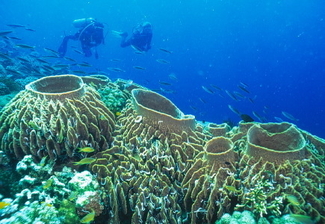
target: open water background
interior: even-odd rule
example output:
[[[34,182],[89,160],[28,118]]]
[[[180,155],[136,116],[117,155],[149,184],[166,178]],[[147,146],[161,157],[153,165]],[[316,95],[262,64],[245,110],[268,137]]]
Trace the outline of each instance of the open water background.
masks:
[[[73,34],[78,30],[72,26],[72,20],[87,17],[94,17],[105,24],[105,45],[98,47],[99,59],[82,57],[70,48],[66,56],[93,64],[93,68],[82,68],[88,71],[99,69],[109,73],[112,80],[117,78],[130,79],[153,90],[164,89],[161,93],[172,101],[186,114],[194,114],[198,120],[220,123],[228,119],[236,123],[241,119],[227,107],[231,105],[242,113],[248,114],[256,119],[252,114],[252,110],[266,118],[267,122],[275,121],[274,116],[290,121],[280,113],[285,110],[300,121],[292,121],[299,127],[325,139],[325,1],[319,0],[232,0],[121,0],[117,1],[107,0],[53,0],[49,1],[33,0],[0,0],[0,30],[8,30],[7,24],[23,24],[37,31],[33,32],[17,28],[13,35],[23,39],[16,42],[32,45],[41,55],[47,55],[43,48],[57,49],[64,35]],[[133,48],[120,48],[118,38],[111,34],[111,30],[132,32],[132,27],[144,21],[152,22],[154,29],[152,49],[144,55],[135,54]],[[232,100],[223,90],[236,91],[246,96],[239,101]],[[248,85],[249,94],[237,88],[241,81]],[[126,71],[119,73],[109,72],[108,67],[120,68]],[[208,87],[216,93],[210,94],[203,90],[202,86]],[[157,59],[169,60],[169,64],[157,63]],[[215,85],[223,89],[221,93],[210,85]],[[160,48],[171,50],[172,54],[164,53]],[[79,43],[71,41],[70,46],[79,46]],[[147,70],[136,69],[132,66],[141,66]],[[178,80],[170,79],[170,74],[174,74]],[[249,102],[248,97],[254,99],[254,103]],[[172,85],[160,84],[166,82]]]

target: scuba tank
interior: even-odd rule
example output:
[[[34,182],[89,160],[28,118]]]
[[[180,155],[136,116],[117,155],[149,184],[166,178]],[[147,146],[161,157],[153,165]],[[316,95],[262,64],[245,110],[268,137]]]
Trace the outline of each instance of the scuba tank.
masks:
[[[73,21],[73,26],[76,28],[82,28],[95,21],[95,19],[91,17],[87,18],[77,19]]]

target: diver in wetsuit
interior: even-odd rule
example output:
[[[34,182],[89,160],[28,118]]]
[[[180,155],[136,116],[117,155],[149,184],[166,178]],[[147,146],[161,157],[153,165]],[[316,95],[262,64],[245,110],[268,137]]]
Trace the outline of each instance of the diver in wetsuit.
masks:
[[[80,29],[75,35],[71,35],[65,36],[58,50],[59,53],[61,57],[64,57],[66,53],[67,49],[68,42],[70,39],[73,40],[79,40],[81,43],[82,50],[84,54],[86,57],[90,57],[92,54],[91,48],[95,47],[101,44],[104,44],[104,33],[103,35],[104,25],[101,23],[96,21],[95,19],[91,18],[85,18],[83,19],[73,20],[73,24],[76,28],[80,28]],[[95,57],[98,58],[98,54],[96,50],[95,53]]]
[[[150,48],[151,50],[152,30],[152,26],[149,22],[145,22],[141,24],[140,24],[133,29],[133,31],[132,36],[128,39],[127,40],[128,33],[124,32],[119,35],[122,37],[121,46],[122,47],[132,46],[134,48],[138,51],[141,52],[147,52]]]

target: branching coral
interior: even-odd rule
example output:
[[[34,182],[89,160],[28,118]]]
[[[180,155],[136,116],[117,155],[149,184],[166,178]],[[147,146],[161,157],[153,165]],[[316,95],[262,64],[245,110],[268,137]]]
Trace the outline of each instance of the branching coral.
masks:
[[[283,198],[282,196],[277,197],[273,200],[269,201],[267,196],[272,193],[275,189],[274,184],[270,180],[265,178],[264,176],[260,177],[256,174],[251,180],[256,182],[249,187],[244,189],[243,200],[242,199],[243,204],[237,204],[236,207],[239,208],[245,208],[245,209],[249,208],[256,216],[263,217],[264,215],[268,215],[272,214],[277,216],[281,215],[280,209],[282,204]]]

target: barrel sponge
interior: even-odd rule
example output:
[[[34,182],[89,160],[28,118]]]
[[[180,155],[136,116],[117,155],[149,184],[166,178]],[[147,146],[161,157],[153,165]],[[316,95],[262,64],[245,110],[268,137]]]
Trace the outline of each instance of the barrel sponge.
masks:
[[[231,129],[229,125],[225,123],[219,124],[209,123],[208,125],[208,129],[211,134],[216,137],[219,136],[226,136],[226,133],[230,131],[230,129]]]
[[[92,88],[86,85],[80,77],[72,75],[59,75],[42,78],[26,85],[26,90],[21,91],[2,111],[0,117],[0,147],[7,153],[19,159],[26,155],[30,154],[39,159],[47,155],[53,160],[71,158],[77,156],[76,149],[80,147],[91,146],[97,151],[105,150],[110,144],[112,140],[112,134],[115,124],[115,115],[107,109],[104,104],[100,101],[98,93]]]
[[[204,148],[205,148],[206,155],[206,159],[208,162],[208,164],[213,164],[216,166],[220,167],[220,165],[216,165],[218,164],[233,163],[235,162],[235,155],[233,149],[233,144],[231,140],[227,138],[223,137],[215,137],[207,142]]]
[[[79,77],[71,74],[65,74],[67,75],[50,76],[39,79],[26,85],[25,89],[35,96],[41,96],[48,99],[56,99],[75,98],[79,98],[83,96],[85,91],[84,84],[83,80]]]
[[[256,158],[262,158],[267,161],[278,163],[282,163],[286,160],[300,160],[305,158],[305,150],[306,142],[301,132],[294,125],[289,123],[284,122],[282,123],[278,123],[256,124],[249,129],[247,133],[247,148],[246,152],[247,154]]]
[[[133,89],[131,92],[133,103],[134,108],[138,115],[142,116],[143,122],[165,132],[169,133],[171,132],[180,133],[183,131],[187,131],[194,130],[196,125],[195,117],[192,115],[185,115],[169,100],[163,96],[157,93],[148,90],[140,89]]]

